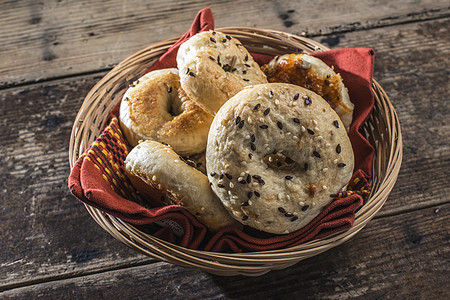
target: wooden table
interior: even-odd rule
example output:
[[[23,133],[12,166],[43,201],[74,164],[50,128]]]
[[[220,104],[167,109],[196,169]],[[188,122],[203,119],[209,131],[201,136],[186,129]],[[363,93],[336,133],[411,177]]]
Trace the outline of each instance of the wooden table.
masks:
[[[343,299],[348,298],[449,299],[449,250],[450,168],[449,81],[450,15],[447,1],[373,1],[309,1],[215,1],[65,1],[59,0],[37,1],[26,0],[0,2],[0,100],[2,129],[0,135],[0,189],[1,201],[0,230],[0,298],[32,298],[40,296],[60,299],[75,298],[223,299],[236,298]],[[79,201],[67,189],[69,136],[75,116],[86,94],[103,75],[121,60],[152,43],[182,34],[188,29],[197,11],[206,6],[212,7],[217,27],[246,26],[279,30],[307,36],[332,48],[351,47],[373,47],[376,53],[374,77],[387,92],[400,118],[404,141],[404,159],[398,180],[384,207],[364,229],[348,242],[318,256],[303,261],[285,270],[273,271],[261,277],[221,277],[164,263],[142,255],[114,239],[96,224]]]

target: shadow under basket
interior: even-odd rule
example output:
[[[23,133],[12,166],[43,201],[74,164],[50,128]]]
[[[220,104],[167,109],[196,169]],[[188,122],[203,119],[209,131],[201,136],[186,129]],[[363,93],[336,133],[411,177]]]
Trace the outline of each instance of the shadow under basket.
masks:
[[[317,255],[349,240],[369,222],[384,204],[397,179],[402,159],[402,138],[398,117],[387,95],[377,82],[373,81],[373,89],[375,104],[372,112],[362,127],[363,134],[375,148],[371,186],[371,192],[365,204],[356,214],[354,225],[346,231],[289,248],[276,250],[245,253],[219,253],[187,249],[154,237],[139,230],[130,224],[86,204],[88,211],[96,222],[114,237],[130,247],[156,259],[185,267],[202,270],[216,275],[229,276],[237,275],[256,276],[262,275],[272,270],[284,269],[304,259]],[[121,62],[96,84],[86,97],[74,122],[69,147],[69,161],[72,168],[79,157],[94,140],[99,136],[107,121],[109,113],[119,102],[127,87],[127,83],[137,79],[175,42],[180,38],[176,37],[150,46],[138,52]],[[310,39],[283,32],[250,28],[232,27],[216,29],[239,39],[250,52],[272,55],[279,55],[296,52],[311,53],[329,50],[328,48]]]

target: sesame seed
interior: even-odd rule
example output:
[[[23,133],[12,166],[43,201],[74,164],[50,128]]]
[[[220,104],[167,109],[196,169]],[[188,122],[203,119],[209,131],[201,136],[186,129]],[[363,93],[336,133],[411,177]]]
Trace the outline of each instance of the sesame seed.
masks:
[[[298,124],[300,123],[300,120],[297,118],[293,118],[293,121]]]
[[[238,43],[236,43],[236,46],[244,46],[242,44]]]
[[[249,217],[246,215],[245,214],[242,218],[243,221],[247,220]]]
[[[229,186],[230,188],[234,188],[234,184],[231,182],[230,181]]]
[[[284,214],[286,218],[287,216],[288,218],[293,217],[293,214],[289,212],[287,212]]]
[[[247,71],[245,70],[243,70],[243,74],[247,74]]]
[[[223,179],[224,178],[224,174],[220,174],[219,179]]]
[[[308,164],[306,163],[304,163],[304,169],[305,171],[308,170]]]
[[[337,195],[339,194],[330,194],[330,197],[334,198],[339,196]]]
[[[337,166],[340,168],[342,168],[346,166],[346,164],[344,163],[339,163]]]
[[[322,168],[324,169],[321,171],[326,172],[328,171],[328,168]]]
[[[270,108],[267,108],[264,112],[263,111],[264,115],[268,115],[270,111]]]
[[[276,150],[275,148],[272,152],[272,154],[277,154],[278,152],[277,148]]]
[[[336,147],[336,151],[339,155],[341,152],[341,147],[339,143]]]
[[[293,98],[294,100],[298,100],[300,95],[298,94],[300,93],[296,93]]]
[[[254,134],[252,134],[251,137],[251,142],[255,142],[256,138]]]
[[[273,98],[274,94],[273,91],[269,91],[269,98]]]
[[[305,205],[307,206],[302,207],[302,211],[306,211],[309,207],[309,205]]]
[[[293,222],[297,220],[298,220],[298,216],[294,216],[293,219],[292,217],[290,221]]]
[[[279,100],[277,99],[274,101],[275,105],[279,105]]]
[[[240,122],[241,121],[241,117],[239,116],[238,116],[235,121],[235,123],[237,126]]]
[[[250,204],[248,203],[250,202],[246,201],[242,203],[242,206],[247,206]]]
[[[305,105],[309,105],[312,104],[312,101],[310,97],[307,97],[304,101]]]
[[[210,176],[213,177],[216,175],[216,171],[215,173],[214,171],[210,173]]]
[[[258,182],[259,184],[264,185],[265,185],[265,181],[263,179],[259,179]]]
[[[189,74],[190,70],[190,68],[187,68],[187,69],[185,74]]]
[[[278,121],[277,124],[277,125],[279,129],[283,129],[283,124],[282,123]]]
[[[304,132],[306,131],[306,128],[303,126],[301,126],[301,131]]]
[[[189,75],[193,77],[196,77],[194,73],[193,72],[189,72]]]
[[[247,193],[247,195],[248,199],[252,198],[253,195],[253,191],[252,193],[251,191]]]
[[[286,157],[285,160],[286,163],[288,164],[292,164],[294,162],[290,157]]]
[[[256,180],[262,179],[261,178],[261,176],[257,175],[253,175],[252,178]]]
[[[251,80],[244,78],[242,79],[247,82]]]
[[[249,183],[251,182],[251,177],[249,173],[246,179],[246,182]]]
[[[172,86],[169,86],[168,89],[168,93],[171,93],[172,91]]]
[[[313,151],[313,155],[318,158],[321,158],[320,154],[316,151]]]
[[[242,128],[244,125],[244,120],[241,120],[238,125],[238,128]]]
[[[224,38],[225,39],[222,39],[223,44],[224,43],[228,40]]]
[[[200,168],[198,167],[202,166],[202,163],[200,162],[196,164],[196,168]]]
[[[232,180],[232,175],[227,173],[225,173],[226,178],[230,180]]]
[[[215,35],[216,33],[217,32],[213,31],[212,34]]]
[[[251,150],[254,151],[256,150],[256,145],[254,143],[250,143]]]
[[[249,68],[252,66],[248,65],[250,64],[244,63],[244,67],[245,66]]]
[[[334,120],[333,123],[336,128],[339,128],[339,122],[336,120]]]
[[[268,127],[269,126],[264,124],[259,126],[261,129],[267,129]]]
[[[293,178],[294,177],[289,175],[284,177],[286,178],[284,179],[288,180],[292,180]]]
[[[231,40],[231,37],[228,35],[226,35],[226,38],[229,40]]]
[[[325,190],[328,188],[326,187],[328,186],[324,185],[321,187]]]
[[[248,61],[248,54],[246,54],[244,58],[245,61]]]
[[[214,43],[216,43],[216,40],[212,37],[210,37],[210,40]]]
[[[224,188],[226,187],[222,184],[221,184],[216,185],[220,188]]]
[[[310,135],[314,135],[314,131],[308,128],[307,131]]]
[[[255,190],[254,194],[256,197],[260,197],[260,193],[256,191]]]
[[[217,60],[212,56],[209,56],[209,58],[213,61]]]
[[[154,174],[152,177],[153,182],[154,180],[155,182],[157,178]]]
[[[242,180],[238,182],[241,184],[246,184],[247,183],[246,180],[242,179]]]
[[[257,103],[253,109],[254,110],[258,110],[260,108],[261,104],[258,103],[258,105]]]
[[[284,214],[286,213],[286,210],[282,207],[278,207],[278,211]]]
[[[249,159],[252,159],[253,154],[251,153],[248,154]]]

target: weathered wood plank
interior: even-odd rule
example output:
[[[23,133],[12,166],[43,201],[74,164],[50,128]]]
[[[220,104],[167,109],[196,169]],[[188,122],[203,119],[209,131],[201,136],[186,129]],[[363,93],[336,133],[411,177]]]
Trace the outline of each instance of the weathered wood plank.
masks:
[[[67,189],[69,135],[73,120],[84,96],[100,77],[100,74],[69,78],[0,91],[1,122],[3,129],[0,133],[0,194],[2,201],[2,213],[0,217],[0,264],[1,268],[0,285],[19,285],[36,280],[44,281],[60,277],[67,277],[150,262],[151,260],[125,247],[101,230],[91,219],[81,204],[72,197]],[[380,215],[394,215],[418,208],[448,203],[449,138],[448,109],[446,93],[446,57],[449,48],[448,33],[448,20],[436,20],[367,31],[341,34],[331,37],[340,42],[334,47],[366,46],[375,48],[377,54],[375,76],[390,95],[402,123],[405,145],[404,162],[398,182]]]
[[[165,263],[158,263],[25,287],[4,292],[1,296],[19,299],[40,296],[50,297],[56,299],[79,298],[100,299],[138,298],[153,299],[329,299],[345,299],[352,298],[377,299],[448,299],[450,295],[448,284],[449,230],[448,223],[450,204],[438,208],[429,208],[395,216],[380,218],[370,223],[352,240],[318,256],[303,261],[285,270],[271,272],[261,277],[249,278],[241,276],[229,277],[214,276],[200,271],[191,270]]]
[[[310,1],[306,6],[302,2],[285,0],[277,1],[264,0],[256,2],[248,0],[232,1],[177,1],[173,0],[145,3],[136,0],[124,2],[119,0],[103,1],[54,1],[1,1],[0,8],[2,15],[2,25],[0,29],[0,52],[2,56],[0,63],[0,87],[8,86],[77,74],[84,74],[108,69],[126,57],[150,44],[182,34],[188,29],[198,10],[209,5],[214,13],[217,27],[228,26],[242,26],[267,28],[309,35],[350,31],[442,17],[450,15],[447,1],[426,0],[418,1],[406,0],[393,2],[388,0],[370,1]]]

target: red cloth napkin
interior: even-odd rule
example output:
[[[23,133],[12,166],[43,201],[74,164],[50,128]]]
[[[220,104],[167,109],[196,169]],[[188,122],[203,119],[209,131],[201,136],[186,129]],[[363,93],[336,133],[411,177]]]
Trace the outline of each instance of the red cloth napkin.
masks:
[[[243,231],[235,228],[226,228],[211,236],[204,225],[182,207],[177,205],[150,207],[147,203],[155,203],[140,196],[124,173],[123,162],[130,149],[118,125],[117,110],[112,111],[111,122],[100,136],[77,161],[69,176],[69,188],[74,195],[84,202],[134,225],[146,225],[142,229],[157,237],[188,248],[220,252],[235,252],[271,250],[294,246],[316,238],[320,238],[350,228],[353,224],[356,211],[362,206],[364,199],[369,194],[369,182],[374,151],[368,141],[359,133],[359,128],[368,116],[373,106],[374,101],[371,88],[374,53],[372,49],[339,49],[314,54],[340,73],[349,91],[350,98],[355,105],[354,118],[349,134],[355,153],[355,172],[348,186],[348,191],[340,193],[329,206],[307,226],[296,232],[279,236],[260,233],[247,228]],[[191,29],[164,54],[148,71],[176,66],[176,54],[180,44],[199,31],[214,29],[213,15],[208,7],[198,13]],[[261,65],[268,62],[272,57],[253,53],[254,59]],[[158,200],[161,195],[154,194],[154,200]]]

